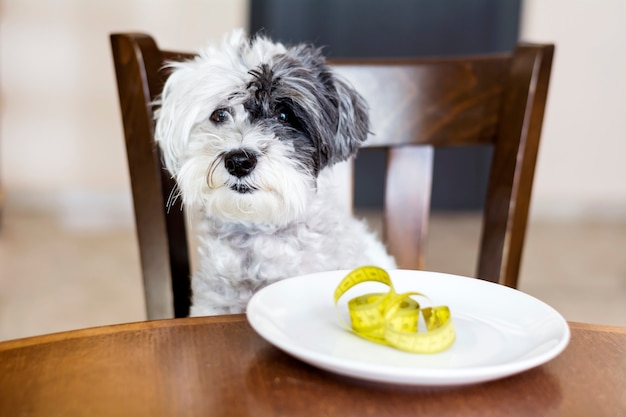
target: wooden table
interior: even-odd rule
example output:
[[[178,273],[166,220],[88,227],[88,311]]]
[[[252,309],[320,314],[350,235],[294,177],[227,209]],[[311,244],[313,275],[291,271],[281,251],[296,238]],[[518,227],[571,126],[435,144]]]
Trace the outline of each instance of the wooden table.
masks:
[[[483,384],[452,388],[402,387],[364,382],[334,375],[309,366],[283,353],[260,338],[250,327],[243,315],[156,321],[95,328],[0,343],[0,416],[202,416],[438,416],[626,416],[626,328],[620,328],[571,323],[571,342],[562,354],[547,364],[515,376]]]

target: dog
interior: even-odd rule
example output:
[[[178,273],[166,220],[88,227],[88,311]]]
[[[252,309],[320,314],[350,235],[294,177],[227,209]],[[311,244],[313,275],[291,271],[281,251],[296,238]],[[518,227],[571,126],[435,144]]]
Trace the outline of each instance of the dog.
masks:
[[[339,196],[333,180],[333,166],[354,156],[369,134],[369,117],[366,102],[347,82],[335,75],[319,48],[304,43],[288,47],[260,35],[250,38],[240,29],[225,36],[221,43],[202,49],[194,59],[166,64],[170,75],[156,104],[155,139],[161,151],[165,166],[177,182],[177,195],[186,207],[193,207],[200,212],[199,265],[192,277],[191,316],[242,313],[253,293],[274,282],[294,276],[323,271],[349,269],[368,264],[390,269],[396,268],[394,259],[363,221],[356,219],[338,203]]]

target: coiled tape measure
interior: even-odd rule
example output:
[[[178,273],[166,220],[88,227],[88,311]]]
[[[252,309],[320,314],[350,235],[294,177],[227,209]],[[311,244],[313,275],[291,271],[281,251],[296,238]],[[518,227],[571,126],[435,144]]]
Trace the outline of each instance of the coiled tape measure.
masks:
[[[343,325],[361,337],[373,342],[394,347],[401,350],[414,353],[437,353],[445,350],[453,344],[456,336],[449,308],[444,306],[421,308],[419,303],[410,296],[429,297],[417,292],[409,292],[397,294],[394,289],[389,275],[384,269],[373,266],[364,266],[351,271],[340,283],[334,292],[334,300],[336,308],[340,298],[351,288],[361,283],[371,281],[383,283],[389,287],[389,293],[369,293],[354,298],[348,301],[348,310],[352,326],[348,326],[340,316]],[[419,331],[419,317],[421,313],[427,330]]]

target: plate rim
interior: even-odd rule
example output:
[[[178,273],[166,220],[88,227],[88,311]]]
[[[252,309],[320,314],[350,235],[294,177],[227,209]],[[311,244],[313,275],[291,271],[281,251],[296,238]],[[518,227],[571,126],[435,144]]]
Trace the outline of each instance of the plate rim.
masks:
[[[391,373],[388,365],[373,363],[365,364],[345,358],[337,358],[315,350],[284,342],[284,338],[276,339],[269,334],[255,315],[259,300],[269,292],[274,291],[290,280],[296,279],[306,281],[315,277],[317,283],[320,276],[335,276],[348,274],[351,270],[338,270],[318,272],[300,275],[275,282],[263,288],[252,296],[246,309],[246,317],[254,331],[269,343],[299,360],[329,372],[357,379],[394,384],[422,386],[461,385],[477,383],[508,377],[531,369],[546,363],[556,357],[565,350],[571,337],[569,325],[562,315],[554,308],[541,300],[520,290],[484,280],[460,275],[441,272],[422,270],[395,269],[388,271],[393,280],[393,274],[412,274],[432,276],[443,276],[453,279],[471,280],[472,285],[497,287],[498,291],[511,291],[540,304],[551,312],[557,321],[562,334],[558,343],[546,351],[531,357],[495,365],[482,365],[459,368],[436,368],[394,367]],[[365,367],[367,375],[362,372]]]

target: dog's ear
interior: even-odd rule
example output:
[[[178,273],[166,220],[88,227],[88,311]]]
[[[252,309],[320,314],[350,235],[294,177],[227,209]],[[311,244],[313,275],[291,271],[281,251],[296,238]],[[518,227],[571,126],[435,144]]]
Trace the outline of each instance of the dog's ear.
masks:
[[[345,81],[333,75],[334,86],[337,93],[338,113],[338,122],[336,138],[336,148],[333,162],[339,162],[347,159],[355,154],[360,146],[367,138],[369,131],[369,120],[367,104],[360,94],[351,86]]]
[[[166,167],[172,175],[177,175],[180,169],[180,159],[186,148],[194,121],[198,114],[199,109],[186,97],[190,87],[186,84],[193,83],[194,75],[190,70],[190,64],[183,62],[169,64],[163,71],[172,71],[159,98],[153,103],[155,123],[155,140],[159,147]]]
[[[301,84],[298,88],[294,88],[295,94],[291,94],[302,110],[302,116],[308,131],[318,148],[319,169],[346,160],[355,154],[359,147],[367,138],[369,131],[368,107],[365,101],[357,91],[346,81],[337,76],[327,62],[320,49],[307,45],[299,45],[288,52],[299,64],[290,69],[294,70],[289,80],[299,80],[292,85]],[[306,68],[302,72],[296,75],[296,68]],[[320,107],[314,108],[309,107],[315,102]],[[314,80],[306,81],[307,76],[312,76]]]

